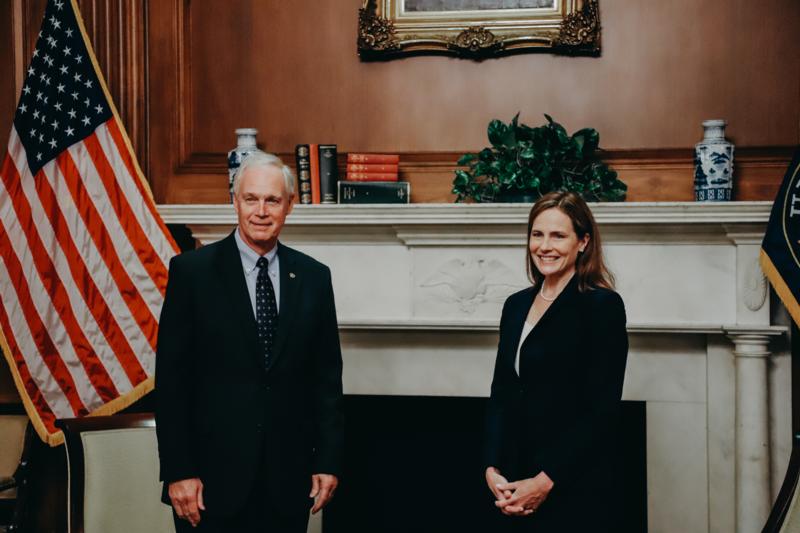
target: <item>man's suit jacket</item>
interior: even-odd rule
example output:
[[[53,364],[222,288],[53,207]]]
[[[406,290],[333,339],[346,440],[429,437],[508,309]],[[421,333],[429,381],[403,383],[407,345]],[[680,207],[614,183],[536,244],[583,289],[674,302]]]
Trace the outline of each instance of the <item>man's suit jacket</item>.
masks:
[[[257,341],[256,323],[234,234],[216,243],[177,256],[170,262],[169,279],[159,327],[156,370],[156,423],[165,502],[168,482],[199,476],[204,485],[204,501],[208,513],[223,515],[234,513],[244,504],[260,470],[265,476],[268,490],[278,504],[288,508],[308,507],[311,473],[340,474],[343,453],[342,364],[330,270],[312,258],[279,243],[280,289],[278,328],[269,368],[265,369]]]
[[[598,519],[609,515],[606,499],[613,492],[607,484],[613,473],[612,455],[616,436],[628,345],[624,304],[616,292],[601,287],[579,292],[577,274],[537,323],[521,346],[519,375],[514,366],[523,324],[539,287],[530,287],[507,298],[502,314],[498,350],[487,416],[486,466],[496,466],[510,481],[533,477],[543,470],[554,482],[554,489],[530,521],[554,524],[553,531],[573,531],[564,527],[589,516],[592,531],[600,530]],[[550,531],[547,526],[534,531]]]

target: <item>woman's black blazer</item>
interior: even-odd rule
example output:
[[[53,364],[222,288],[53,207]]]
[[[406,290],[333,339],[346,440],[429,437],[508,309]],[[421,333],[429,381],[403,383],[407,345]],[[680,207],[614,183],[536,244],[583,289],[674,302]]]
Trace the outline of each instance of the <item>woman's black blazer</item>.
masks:
[[[621,298],[616,292],[601,287],[579,292],[577,275],[571,280],[524,341],[520,355],[520,376],[515,369],[515,358],[524,322],[539,287],[531,287],[511,295],[505,303],[502,314],[498,350],[488,409],[486,437],[486,466],[496,466],[510,481],[533,477],[543,470],[554,482],[553,494],[570,492],[585,481],[587,474],[600,475],[607,467],[617,428],[628,346],[625,309]]]

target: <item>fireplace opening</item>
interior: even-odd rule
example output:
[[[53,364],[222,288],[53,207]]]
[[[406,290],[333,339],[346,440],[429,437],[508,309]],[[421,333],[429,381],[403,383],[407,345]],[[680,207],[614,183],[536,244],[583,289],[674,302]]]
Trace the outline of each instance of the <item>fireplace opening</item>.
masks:
[[[346,419],[346,451],[344,471],[336,496],[323,514],[323,533],[401,533],[492,532],[498,512],[492,504],[493,499],[484,481],[482,460],[484,421],[487,398],[349,395],[344,400]],[[646,427],[644,402],[623,402],[620,444],[616,459],[620,474],[620,507],[625,510],[618,532],[623,533],[641,533],[647,530],[646,473]]]

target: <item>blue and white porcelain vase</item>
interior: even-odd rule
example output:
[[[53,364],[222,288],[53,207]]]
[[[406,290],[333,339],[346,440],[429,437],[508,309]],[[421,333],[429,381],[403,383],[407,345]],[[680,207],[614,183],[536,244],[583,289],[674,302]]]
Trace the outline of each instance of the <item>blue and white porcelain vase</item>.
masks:
[[[725,120],[707,120],[702,123],[704,130],[704,139],[695,145],[695,197],[697,201],[730,201],[732,197],[734,160],[734,145],[725,139],[725,128],[727,124]]]
[[[234,175],[241,163],[244,157],[253,152],[258,150],[256,142],[257,129],[251,128],[240,128],[235,130],[237,138],[237,144],[236,148],[228,152],[229,191],[231,202],[233,201],[233,181]]]

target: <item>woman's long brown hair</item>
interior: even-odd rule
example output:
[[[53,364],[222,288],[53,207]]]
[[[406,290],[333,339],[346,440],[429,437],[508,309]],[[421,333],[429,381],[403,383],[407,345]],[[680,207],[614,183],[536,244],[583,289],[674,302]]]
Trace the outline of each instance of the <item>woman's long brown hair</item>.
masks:
[[[578,254],[576,262],[576,275],[578,279],[578,285],[581,292],[597,287],[614,289],[614,276],[607,268],[603,257],[600,233],[596,222],[587,204],[580,196],[572,192],[556,191],[544,195],[534,204],[529,214],[527,238],[529,243],[533,222],[546,209],[557,208],[570,218],[578,239],[582,239],[585,235],[589,234],[589,241],[583,252]],[[534,264],[528,245],[526,247],[526,259],[528,277],[535,286],[541,283],[544,277]]]

